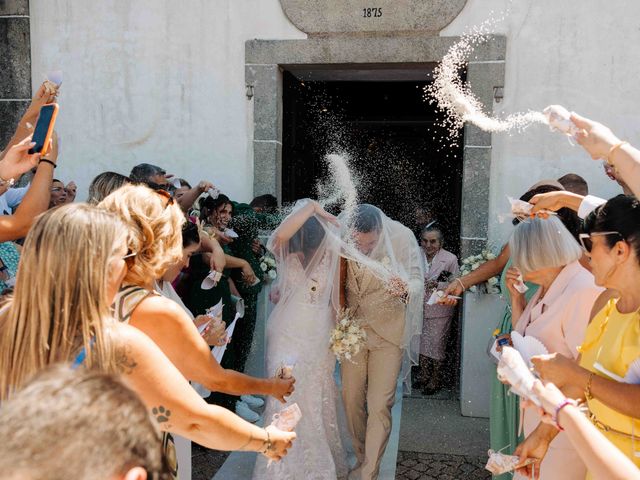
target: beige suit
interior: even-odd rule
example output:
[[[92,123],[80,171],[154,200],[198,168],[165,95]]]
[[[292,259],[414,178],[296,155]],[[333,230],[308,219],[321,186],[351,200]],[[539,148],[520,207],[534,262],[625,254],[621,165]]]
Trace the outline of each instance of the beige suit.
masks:
[[[355,318],[361,321],[367,333],[367,341],[365,346],[352,362],[348,361],[342,363],[342,391],[348,424],[358,464],[350,477],[365,480],[377,478],[381,460],[388,442],[391,426],[391,409],[394,403],[397,382],[402,362],[402,346],[405,324],[405,305],[398,299],[392,297],[387,293],[382,281],[376,277],[367,269],[352,261],[346,261],[345,294],[346,306],[352,309]]]

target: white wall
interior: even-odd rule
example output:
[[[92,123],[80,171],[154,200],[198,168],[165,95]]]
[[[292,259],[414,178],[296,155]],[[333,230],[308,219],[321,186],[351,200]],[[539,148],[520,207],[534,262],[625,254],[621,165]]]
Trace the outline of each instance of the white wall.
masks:
[[[509,2],[511,10],[505,20],[496,26],[496,32],[507,36],[506,73],[504,99],[496,108],[506,113],[531,109],[539,110],[550,104],[561,104],[572,110],[607,124],[622,138],[640,144],[640,89],[638,85],[640,66],[634,53],[640,41],[638,22],[640,15],[640,2],[629,0],[606,1],[602,0],[519,0],[511,2],[504,0],[468,0],[467,5],[456,20],[443,31],[442,35],[460,35],[465,29],[486,19],[492,9],[496,12],[504,11]],[[556,178],[568,172],[575,172],[585,177],[589,183],[592,193],[607,197],[621,192],[618,186],[603,175],[601,163],[592,161],[580,147],[572,147],[564,136],[550,133],[545,126],[534,126],[522,134],[494,134],[491,179],[491,220],[508,210],[505,195],[518,196],[539,179]],[[490,221],[490,239],[497,244],[506,239],[511,225]]]
[[[150,0],[30,0],[33,87],[40,85],[48,70],[61,69],[64,74],[58,130],[62,139],[61,163],[56,173],[63,181],[75,180],[80,188],[80,198],[84,198],[91,179],[100,172],[110,169],[127,175],[134,164],[145,162],[157,164],[190,181],[211,180],[238,199],[249,200],[252,194],[253,172],[252,150],[249,146],[249,103],[245,95],[244,64],[244,41],[253,38],[306,38],[285,17],[278,0],[192,0],[188,1]]]

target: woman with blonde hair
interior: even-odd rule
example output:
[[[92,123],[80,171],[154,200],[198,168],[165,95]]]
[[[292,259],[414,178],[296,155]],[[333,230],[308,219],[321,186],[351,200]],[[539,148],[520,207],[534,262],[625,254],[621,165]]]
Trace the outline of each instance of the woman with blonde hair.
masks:
[[[98,174],[92,181],[89,187],[89,194],[87,202],[92,205],[96,205],[110,194],[125,185],[134,183],[132,179],[124,175],[114,172],[108,171]]]
[[[23,260],[17,274],[16,292],[0,313],[0,400],[5,399],[23,386],[28,378],[49,364],[70,361],[76,369],[80,366],[108,371],[120,370],[125,380],[140,396],[162,430],[182,435],[212,449],[257,451],[277,460],[285,455],[295,435],[269,427],[265,430],[249,424],[225,409],[205,403],[155,344],[137,329],[114,321],[110,314],[110,306],[127,271],[127,228],[113,215],[83,204],[73,204],[49,211],[38,218],[26,239]]]
[[[168,268],[182,260],[182,225],[185,220],[182,211],[169,194],[161,190],[155,191],[143,186],[128,185],[123,187],[106,198],[98,207],[117,214],[129,228],[128,250],[132,256],[127,260],[128,270],[121,289],[116,298],[115,305],[116,318],[141,330],[152,339],[186,377],[212,391],[218,391],[234,395],[249,394],[261,394],[270,395],[285,403],[285,397],[293,393],[295,380],[274,378],[264,379],[255,378],[232,370],[223,369],[211,354],[209,346],[199,333],[192,320],[180,305],[156,292],[154,288],[155,282],[163,277]]]

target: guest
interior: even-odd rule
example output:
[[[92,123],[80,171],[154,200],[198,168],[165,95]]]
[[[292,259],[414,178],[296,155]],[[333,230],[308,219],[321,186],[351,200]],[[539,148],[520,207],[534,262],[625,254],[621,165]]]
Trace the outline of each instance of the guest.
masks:
[[[244,243],[240,238],[231,238],[228,229],[233,217],[234,205],[226,195],[221,194],[216,198],[206,197],[200,201],[200,218],[207,233],[220,243],[225,252],[226,267],[222,278],[214,288],[207,290],[201,288],[202,281],[209,273],[209,265],[202,259],[195,258],[190,272],[192,276],[189,294],[186,304],[196,316],[221,301],[226,305],[235,305],[234,296],[245,300],[247,318],[242,321],[234,335],[234,340],[229,346],[222,361],[222,366],[227,369],[243,372],[252,342],[255,325],[255,316],[258,286],[251,287],[257,279],[250,262],[234,255],[231,245],[238,241]],[[250,395],[236,396],[219,392],[212,395],[209,400],[233,410],[247,421],[256,422],[261,418],[254,410],[263,406],[264,402],[260,399]],[[227,325],[233,320],[235,313],[232,308],[227,308],[223,313],[223,319]],[[248,295],[244,298],[243,293]]]
[[[249,205],[251,206],[256,213],[273,213],[277,210],[278,206],[278,202],[276,197],[270,194],[266,194],[254,198]]]
[[[127,271],[127,229],[114,215],[83,204],[75,204],[53,209],[38,217],[26,238],[23,257],[18,272],[15,294],[0,312],[0,401],[4,401],[24,386],[29,377],[53,363],[72,362],[77,367],[121,372],[125,380],[139,395],[156,420],[160,429],[181,435],[210,448],[224,450],[240,449],[261,452],[277,460],[285,454],[295,436],[267,427],[267,432],[245,422],[227,410],[206,404],[192,389],[179,371],[147,336],[131,326],[114,322],[110,315],[110,306]]]
[[[65,186],[65,190],[67,199],[66,198],[66,203],[72,203],[75,201],[77,189],[77,184],[76,186],[75,182],[71,181]]]
[[[640,288],[640,204],[632,197],[621,195],[612,199],[589,215],[585,222],[582,241],[591,261],[593,273],[597,284],[618,292],[618,298],[607,299],[604,308],[594,308],[577,363],[570,357],[560,355],[533,358],[534,366],[544,380],[551,381],[572,398],[585,399],[593,422],[613,444],[639,467],[640,461],[635,433],[640,430],[640,376],[638,366],[640,362]],[[542,450],[547,440],[542,439],[538,448]],[[623,383],[614,379],[624,379]]]
[[[89,187],[89,194],[88,203],[92,205],[96,205],[99,203],[110,194],[124,185],[134,183],[132,179],[123,175],[111,171],[107,171],[96,176],[91,183]]]
[[[127,323],[139,329],[149,336],[188,379],[204,385],[207,389],[237,395],[250,393],[272,395],[282,402],[293,390],[294,381],[275,378],[265,379],[254,378],[232,370],[221,368],[211,353],[208,345],[202,338],[192,320],[179,305],[154,290],[155,281],[164,275],[169,267],[183,259],[181,232],[184,216],[169,194],[161,190],[155,191],[143,186],[128,185],[119,189],[100,203],[99,207],[118,215],[129,228],[128,247],[133,254],[128,260],[126,275],[121,289],[115,298],[115,315],[117,320]]]
[[[583,251],[558,218],[553,217],[546,220],[536,218],[523,222],[515,229],[509,244],[514,267],[507,272],[507,285],[511,298],[512,320],[514,330],[524,337],[533,337],[542,343],[549,352],[556,352],[572,358],[578,357],[577,347],[582,343],[590,312],[597,298],[603,290],[595,285],[593,275],[579,264]],[[561,435],[549,445],[549,450],[539,468],[542,480],[557,478],[582,480],[587,472],[584,465],[566,437]],[[526,452],[528,457],[538,458],[539,451],[530,448],[539,444],[538,438],[547,436],[551,427],[540,422],[540,416],[527,410],[522,421],[527,439],[516,448],[515,455]],[[523,279],[540,287],[534,296],[527,302],[524,295],[516,289],[521,274]]]
[[[200,237],[197,225],[191,222],[186,222],[183,227],[182,234],[183,255],[181,259],[168,267],[162,278],[156,281],[155,286],[155,290],[167,298],[175,302],[182,307],[186,314],[192,318],[198,327],[205,323],[211,323],[215,328],[208,328],[202,336],[210,346],[220,346],[226,344],[227,339],[225,329],[225,324],[220,317],[211,321],[211,317],[204,315],[200,315],[196,319],[185,305],[174,289],[172,283],[178,276],[182,270],[189,267],[191,257],[199,251],[201,247]]]
[[[437,304],[429,305],[428,302],[433,292],[447,286],[450,277],[458,275],[459,271],[458,259],[455,255],[443,249],[443,234],[439,228],[431,226],[425,227],[421,235],[421,245],[426,261],[424,318],[422,330],[420,356],[420,375],[419,382],[423,387],[423,394],[431,395],[442,389],[442,369],[445,361],[447,340],[455,307],[446,305]]]
[[[584,196],[589,194],[588,184],[584,178],[574,173],[568,173],[557,180],[567,191]]]
[[[142,163],[133,167],[128,177],[135,183],[145,184],[146,185],[153,189],[166,189],[169,184],[168,176],[166,170],[158,166],[146,163]]]
[[[172,478],[163,457],[161,437],[139,397],[116,376],[92,370],[72,370],[63,364],[45,369],[0,407],[0,434],[4,440],[0,444],[0,470],[4,479],[36,480],[45,478],[51,480],[85,479],[106,480],[143,480],[147,479],[168,480]]]
[[[490,415],[490,443],[493,450],[511,454],[515,448],[523,439],[519,427],[519,402],[517,396],[510,394],[509,387],[502,384],[494,374],[491,378]],[[507,286],[507,273],[511,265],[509,244],[506,244],[496,259],[486,262],[475,271],[450,283],[444,291],[450,295],[461,295],[468,286],[480,283],[497,274],[496,269],[502,265],[502,272],[500,278],[501,291],[507,303],[502,316],[496,328],[494,335],[498,338],[508,336],[512,329],[512,318],[510,292]],[[557,181],[552,180],[538,182],[519,199],[526,201],[541,193],[552,192],[560,192],[567,193]],[[562,209],[557,216],[574,230],[580,222],[575,213],[567,209]],[[536,294],[538,286],[530,282],[525,282],[528,288],[525,294],[525,298],[527,302]],[[508,474],[496,476],[496,480],[506,480],[511,478]],[[458,301],[450,299],[449,304],[455,305]]]
[[[51,192],[49,204],[49,208],[53,208],[67,203],[67,195],[64,183],[57,179],[52,179]]]

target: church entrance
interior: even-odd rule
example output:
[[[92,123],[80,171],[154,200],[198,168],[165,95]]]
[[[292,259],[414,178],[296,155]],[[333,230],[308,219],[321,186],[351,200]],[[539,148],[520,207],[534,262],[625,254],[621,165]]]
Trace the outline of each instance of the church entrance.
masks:
[[[317,198],[318,181],[328,174],[324,156],[333,153],[347,153],[356,181],[360,202],[374,204],[392,218],[412,229],[418,237],[423,226],[434,221],[441,227],[444,238],[444,248],[459,256],[460,249],[460,226],[463,161],[462,132],[456,146],[441,127],[435,107],[424,100],[424,87],[429,84],[430,69],[404,72],[320,71],[284,71],[283,83],[282,201],[286,203],[307,197]],[[457,319],[450,330],[446,379],[450,388],[455,389],[458,383],[460,342],[459,325]]]
[[[362,71],[351,76],[359,80],[307,80],[308,77],[330,78],[328,72],[322,75],[299,72],[285,72],[283,82],[283,122],[282,199],[284,203],[309,196],[316,197],[318,181],[328,173],[324,160],[325,154],[346,152],[350,156],[352,170],[360,180],[357,185],[360,201],[376,205],[392,218],[398,220],[419,234],[420,226],[435,220],[443,229],[447,249],[458,255],[460,247],[460,223],[462,176],[462,137],[452,149],[452,142],[438,125],[438,114],[433,106],[424,100],[424,88],[428,83],[428,73],[415,72],[416,80],[364,80]],[[350,77],[344,73],[338,77]]]

